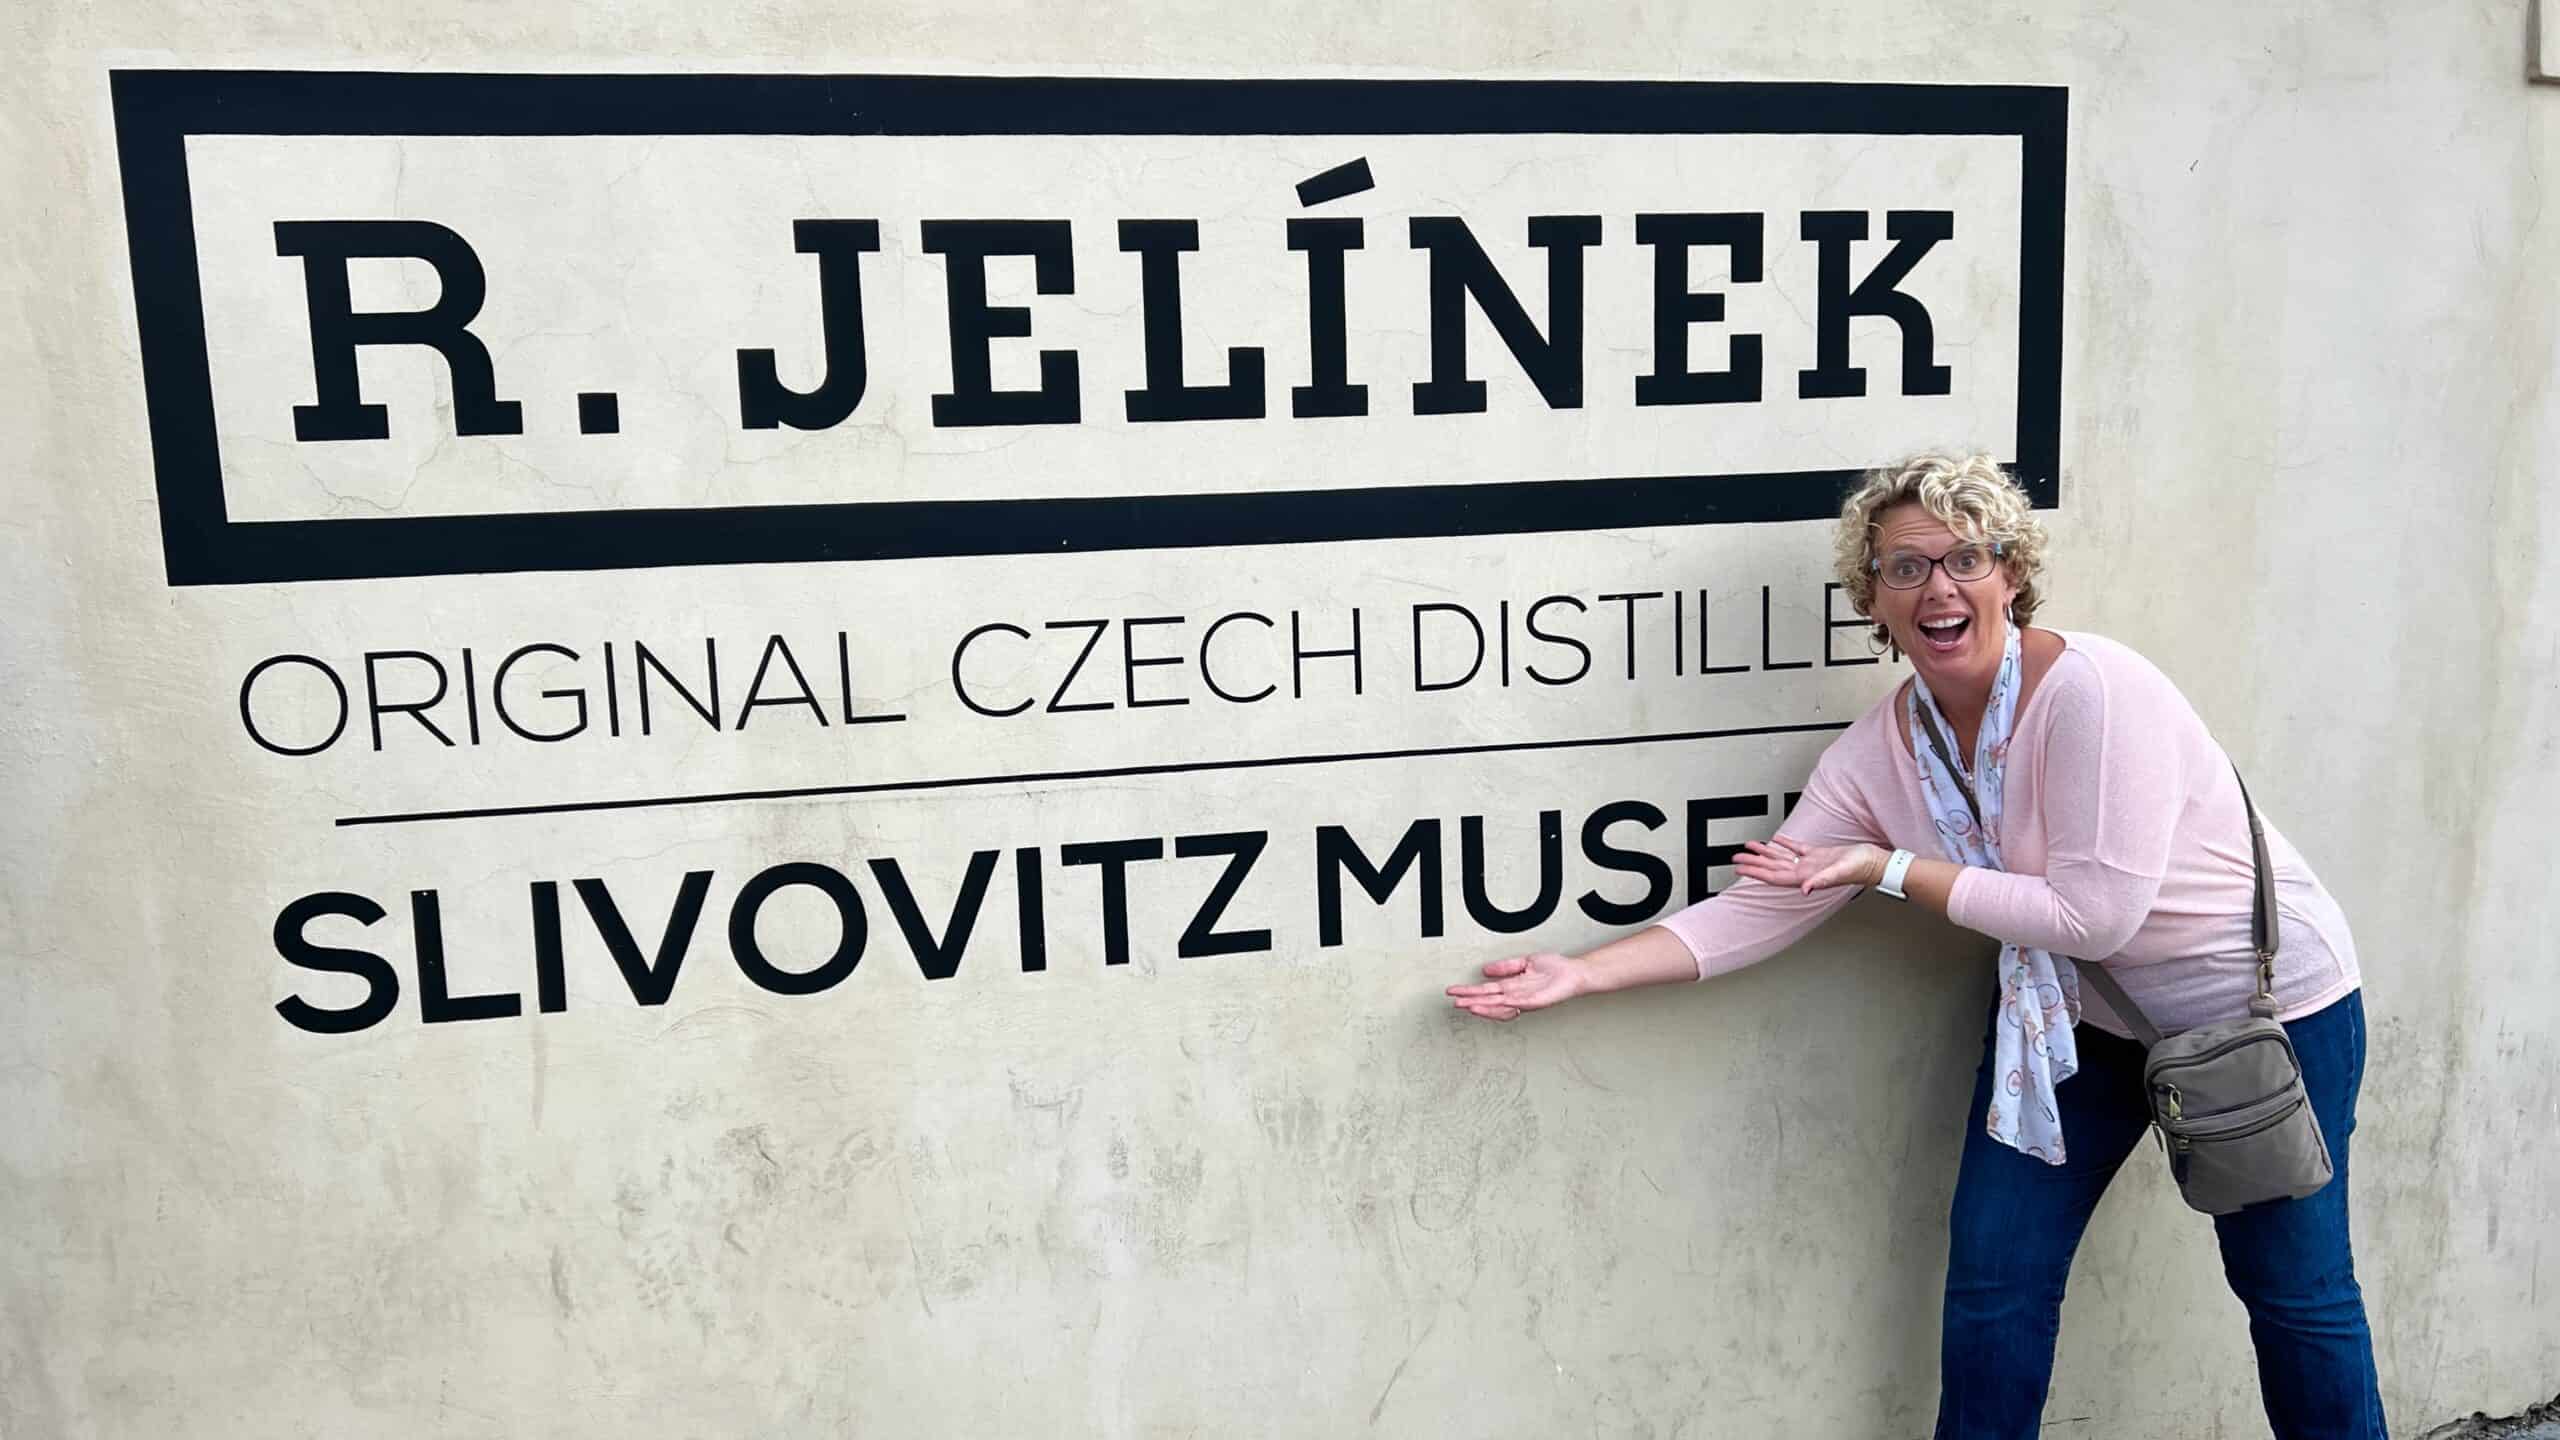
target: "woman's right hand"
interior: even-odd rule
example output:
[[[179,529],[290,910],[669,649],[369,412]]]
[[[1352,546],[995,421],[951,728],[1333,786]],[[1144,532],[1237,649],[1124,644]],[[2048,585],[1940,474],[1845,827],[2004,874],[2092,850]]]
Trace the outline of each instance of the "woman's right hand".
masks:
[[[1491,961],[1481,968],[1486,982],[1451,986],[1445,990],[1455,1006],[1481,1018],[1506,1022],[1525,1012],[1545,1008],[1584,993],[1587,987],[1580,965],[1574,959],[1551,951]]]

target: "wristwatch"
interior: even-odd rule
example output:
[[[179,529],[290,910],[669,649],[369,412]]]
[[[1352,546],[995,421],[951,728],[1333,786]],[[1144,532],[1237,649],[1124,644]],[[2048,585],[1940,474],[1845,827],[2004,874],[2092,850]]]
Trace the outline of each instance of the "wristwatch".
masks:
[[[1892,852],[1876,887],[1879,892],[1900,901],[1907,901],[1909,897],[1903,887],[1907,873],[1917,857],[1914,852],[1904,849],[1897,849]]]

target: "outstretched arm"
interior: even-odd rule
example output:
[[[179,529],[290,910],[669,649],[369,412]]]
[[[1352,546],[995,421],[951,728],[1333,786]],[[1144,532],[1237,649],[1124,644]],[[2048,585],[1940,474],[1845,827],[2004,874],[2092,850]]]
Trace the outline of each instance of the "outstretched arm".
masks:
[[[1697,978],[1697,962],[1687,947],[1669,931],[1657,925],[1638,930],[1575,958],[1551,951],[1496,960],[1483,966],[1484,982],[1449,986],[1446,992],[1456,1006],[1482,1018],[1506,1022],[1529,1010],[1545,1008],[1576,996]]]
[[[2040,796],[2047,841],[2045,874],[2014,873],[1926,858],[1915,861],[1903,884],[1911,901],[1998,940],[2095,960],[2120,952],[2157,903],[2177,816],[2188,801],[2188,781],[2174,727],[2163,723],[2111,723],[2112,698],[2098,676],[2085,672],[2052,676]],[[1788,884],[1809,892],[1876,884],[1889,853],[1874,844],[1806,845],[1783,833],[1771,842],[1751,842],[1736,871],[1771,884]],[[2121,704],[2165,708],[2184,703],[2173,694],[2143,694],[2138,682]]]
[[[1578,957],[1550,951],[1501,959],[1484,965],[1482,982],[1452,986],[1446,991],[1455,1006],[1486,1019],[1505,1020],[1582,995],[1708,977],[1744,967],[1777,952],[1816,927],[1854,894],[1852,889],[1771,884],[1752,875],[1751,854],[1736,859],[1737,884],[1656,924],[1608,943]],[[1863,843],[1875,830],[1859,805],[1820,767],[1779,832],[1787,842],[1821,849]]]
[[[1958,923],[2011,943],[2099,961],[2129,944],[2158,901],[2179,816],[2192,799],[2192,785],[2176,718],[2186,706],[2164,677],[2105,678],[2092,671],[2053,692],[2043,756],[2042,810],[2048,849],[2042,876],[1968,868],[1950,895],[1949,915]],[[2235,816],[2230,833],[2246,842]]]
[[[1735,859],[1736,872],[1769,885],[1797,888],[1807,893],[1830,887],[1872,888],[1882,880],[1892,852],[1879,845],[1863,841],[1837,846],[1808,845],[1782,834],[1766,842],[1746,841],[1746,854]],[[1947,915],[1955,883],[1967,867],[1941,859],[1917,856],[1905,874],[1903,889],[1908,901],[1941,916]]]

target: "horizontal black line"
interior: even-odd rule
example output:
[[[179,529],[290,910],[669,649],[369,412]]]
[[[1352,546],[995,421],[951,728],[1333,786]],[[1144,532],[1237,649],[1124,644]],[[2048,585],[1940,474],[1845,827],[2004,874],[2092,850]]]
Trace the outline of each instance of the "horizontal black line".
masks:
[[[340,817],[334,823],[339,827],[653,808],[752,801],[908,792],[1020,784],[1037,784],[1383,760],[1522,752],[1781,735],[1844,730],[1850,722],[1843,721],[1647,734],[1174,763],[834,785],[488,807]]]
[[[1318,490],[686,507],[233,521],[170,548],[167,567],[172,584],[243,583],[748,563],[885,560],[1524,533],[1665,525],[1761,523],[1832,518],[1863,472],[1846,470],[1479,482]]]
[[[1917,83],[992,76],[941,74],[711,74],[387,72],[130,69],[109,72],[116,104],[127,117],[182,134],[431,136],[756,135],[1431,135],[1471,133],[2023,135],[2061,120],[2062,87]]]
[[[1830,520],[1863,472],[1840,470],[1392,486],[1364,489],[695,507],[225,522],[169,541],[166,570],[173,585],[255,583],[751,563],[836,562],[1467,536],[1663,526]],[[2053,505],[2053,481],[2020,472],[2038,506]]]

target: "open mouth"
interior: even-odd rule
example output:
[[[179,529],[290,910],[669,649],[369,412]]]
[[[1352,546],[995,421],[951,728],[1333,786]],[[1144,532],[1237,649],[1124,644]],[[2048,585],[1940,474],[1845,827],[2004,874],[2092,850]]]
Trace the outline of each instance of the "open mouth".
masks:
[[[1923,621],[1917,626],[1923,643],[1935,653],[1951,653],[1959,648],[1971,627],[1970,617],[1952,616]]]

